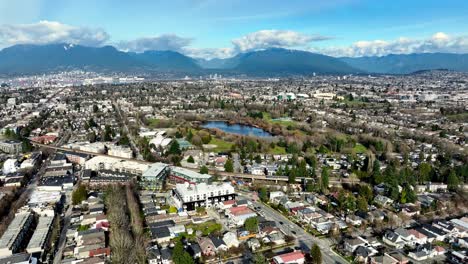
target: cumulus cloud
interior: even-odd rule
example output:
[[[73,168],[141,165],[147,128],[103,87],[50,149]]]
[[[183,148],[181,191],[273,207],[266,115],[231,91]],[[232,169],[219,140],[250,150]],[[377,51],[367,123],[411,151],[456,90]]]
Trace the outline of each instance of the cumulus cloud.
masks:
[[[183,53],[191,57],[198,58],[211,59],[218,58],[222,59],[231,57],[235,55],[235,50],[232,48],[184,48]]]
[[[17,44],[46,44],[63,42],[91,46],[98,46],[107,42],[109,38],[108,33],[101,29],[73,26],[52,21],[39,21],[41,22],[30,24],[17,24],[13,25],[7,24],[0,26],[0,47],[5,47]]]
[[[235,49],[241,52],[269,48],[273,47],[284,48],[302,47],[316,41],[321,41],[330,39],[330,37],[323,36],[319,35],[310,35],[288,30],[261,30],[246,35],[240,38],[232,40],[232,45],[233,43]]]
[[[384,56],[390,54],[428,53],[440,52],[457,53],[468,53],[468,36],[452,36],[442,32],[438,32],[428,38],[422,39],[414,39],[402,37],[391,41],[380,40],[364,41],[358,41],[347,47],[312,48],[309,50],[316,52],[338,57],[345,56],[350,57],[373,56]]]
[[[159,36],[139,38],[134,40],[128,41],[122,41],[117,43],[117,47],[122,50],[129,51],[139,52],[143,52],[149,50],[162,50],[181,51],[192,43],[193,39],[181,37],[174,34],[164,34]]]

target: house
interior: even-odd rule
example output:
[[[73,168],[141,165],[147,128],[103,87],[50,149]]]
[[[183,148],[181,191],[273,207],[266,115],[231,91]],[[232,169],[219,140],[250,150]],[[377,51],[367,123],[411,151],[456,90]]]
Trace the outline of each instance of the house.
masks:
[[[239,246],[239,242],[235,233],[231,232],[224,233],[223,240],[228,248],[237,247]]]
[[[204,256],[212,256],[216,255],[216,248],[210,238],[206,237],[200,237],[198,241],[201,251]]]
[[[276,198],[283,197],[286,195],[281,191],[272,191],[274,192],[270,192],[269,197],[270,202],[274,203],[278,203],[276,202],[280,201]]]
[[[423,244],[425,245],[418,245],[414,251],[409,252],[408,256],[418,261],[422,261],[435,256],[435,251],[432,246],[433,245],[427,244]]]
[[[152,240],[156,242],[161,245],[162,244],[164,244],[169,243],[172,238],[171,232],[169,228],[170,227],[165,226],[163,227],[150,228],[151,233],[152,237]]]
[[[262,239],[266,243],[275,243],[273,244],[278,245],[285,244],[286,243],[284,234],[281,232],[273,232],[275,233],[271,233]]]
[[[430,225],[426,224],[422,226],[422,229],[427,230],[425,231],[432,233],[435,237],[433,238],[437,241],[444,241],[447,236],[447,233],[441,229],[433,225]]]
[[[393,204],[394,201],[390,198],[379,194],[374,198],[374,202],[379,205],[383,207],[385,207],[390,204]]]
[[[147,259],[149,264],[158,264],[162,263],[161,253],[158,247],[155,246],[150,248],[147,251]]]
[[[346,239],[344,242],[344,247],[346,251],[350,253],[354,253],[356,249],[360,246],[366,246],[368,242],[363,238],[359,236],[357,238],[351,239]]]
[[[399,249],[403,248],[406,243],[405,242],[401,236],[393,231],[390,230],[386,232],[383,237],[383,242],[388,245],[395,247],[395,248]]]
[[[402,253],[397,251],[393,252],[388,253],[388,255],[392,257],[394,259],[398,261],[398,264],[405,264],[409,263],[409,259]]]
[[[231,223],[232,224],[238,226],[242,226],[244,223],[246,219],[257,216],[257,214],[249,208],[245,206],[239,206],[237,207],[233,207],[227,210],[226,212],[228,216]]]
[[[396,259],[387,253],[383,253],[385,254],[378,256],[374,256],[370,258],[370,263],[373,264],[399,264],[400,262]]]
[[[212,242],[215,247],[215,251],[218,252],[223,251],[227,251],[228,248],[226,244],[223,240],[218,237],[214,236],[210,236],[210,238]]]
[[[426,244],[428,237],[423,234],[415,229],[408,229],[407,232],[413,236],[414,236],[414,240],[413,238],[414,243],[419,244]]]
[[[251,238],[247,240],[247,244],[248,248],[249,248],[253,251],[257,251],[256,250],[261,247],[260,241],[256,238]]]
[[[346,223],[348,223],[354,226],[360,226],[362,223],[363,219],[360,217],[356,215],[350,215],[346,216]]]
[[[305,263],[305,256],[302,252],[298,251],[294,251],[289,253],[283,254],[273,257],[273,259],[272,259],[274,264],[301,264]]]
[[[459,264],[463,264],[468,262],[468,252],[464,251],[451,251],[448,255],[447,259],[450,263]]]
[[[199,245],[199,244],[194,243],[189,245],[188,244],[187,251],[193,258],[200,258],[202,253],[201,249]]]

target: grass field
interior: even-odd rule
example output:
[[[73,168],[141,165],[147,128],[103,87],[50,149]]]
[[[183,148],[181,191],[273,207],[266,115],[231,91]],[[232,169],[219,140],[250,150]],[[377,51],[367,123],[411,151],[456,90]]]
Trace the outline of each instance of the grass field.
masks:
[[[213,137],[209,143],[211,145],[216,145],[216,148],[212,149],[212,151],[217,152],[225,152],[229,151],[234,144],[235,143],[228,142],[224,140],[216,138]]]
[[[284,147],[276,146],[274,148],[269,150],[268,152],[269,154],[278,155],[286,154],[286,151]]]
[[[266,112],[263,112],[263,119],[268,122],[276,124],[279,124],[285,126],[295,126],[296,124],[296,122],[292,120],[286,120],[276,119],[272,119],[270,114]]]
[[[356,153],[363,153],[367,151],[367,148],[363,145],[359,143],[357,143],[354,148],[353,148]]]

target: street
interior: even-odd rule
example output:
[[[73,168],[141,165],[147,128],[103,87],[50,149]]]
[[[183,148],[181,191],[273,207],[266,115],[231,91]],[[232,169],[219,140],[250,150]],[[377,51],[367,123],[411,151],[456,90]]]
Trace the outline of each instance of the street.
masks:
[[[303,229],[275,210],[267,206],[260,202],[253,202],[253,206],[262,208],[259,211],[263,216],[269,220],[275,221],[277,226],[279,227],[288,235],[296,237],[296,246],[300,247],[304,252],[310,252],[311,246],[314,244],[318,244],[321,250],[322,255],[323,263],[348,263],[346,260],[331,250],[332,244],[326,239],[319,239],[307,232]],[[248,194],[244,193],[239,193],[240,196],[244,196],[246,198],[251,198]]]

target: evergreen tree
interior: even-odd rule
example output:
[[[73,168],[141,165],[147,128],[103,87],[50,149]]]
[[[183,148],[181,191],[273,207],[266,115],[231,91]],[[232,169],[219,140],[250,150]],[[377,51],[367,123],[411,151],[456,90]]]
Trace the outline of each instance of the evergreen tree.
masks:
[[[200,168],[200,173],[203,174],[208,174],[209,172],[208,168],[204,165]]]
[[[177,140],[173,140],[169,148],[168,153],[170,155],[180,155],[181,153],[180,147],[178,142]]]
[[[459,183],[459,179],[456,174],[454,170],[451,170],[448,176],[447,181],[448,189],[451,191],[455,191],[458,187]]]
[[[226,172],[230,172],[230,173],[234,172],[234,168],[233,161],[230,159],[228,159],[225,164],[224,167],[224,168]]]
[[[195,162],[193,156],[190,155],[187,160],[188,163],[194,163]]]
[[[328,190],[329,182],[329,169],[326,167],[325,166],[322,170],[321,175],[321,185],[322,191],[324,191]]]
[[[312,259],[312,263],[315,264],[321,264],[322,262],[322,254],[320,248],[317,244],[314,244],[311,249],[311,253],[310,254]]]

